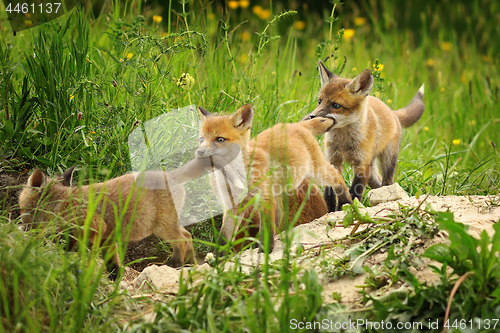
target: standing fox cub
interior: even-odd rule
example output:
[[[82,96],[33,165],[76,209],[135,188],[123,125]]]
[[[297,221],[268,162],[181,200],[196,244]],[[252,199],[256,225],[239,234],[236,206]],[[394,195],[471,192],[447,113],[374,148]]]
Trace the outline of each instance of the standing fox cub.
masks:
[[[77,187],[71,186],[74,167],[65,172],[60,178],[48,178],[41,170],[36,169],[29,178],[27,184],[21,193],[19,199],[23,224],[34,224],[49,221],[58,215],[67,223],[76,226],[70,246],[75,245],[75,240],[81,238],[83,225],[86,218],[89,201],[97,202],[97,207],[92,217],[89,238],[91,243],[101,242],[101,245],[110,245],[109,251],[114,254],[112,261],[107,264],[111,279],[116,279],[120,262],[115,244],[109,244],[114,237],[117,216],[123,216],[120,235],[123,239],[140,240],[152,234],[159,236],[162,240],[170,242],[173,248],[173,254],[166,264],[177,268],[185,263],[193,263],[194,255],[191,234],[179,224],[175,207],[183,207],[185,192],[182,183],[203,174],[206,167],[202,165],[201,160],[193,160],[177,170],[168,172],[158,171],[147,171],[138,175],[136,180],[132,173],[100,183]]]
[[[211,174],[211,182],[213,189],[219,196],[229,192],[233,198],[243,198],[239,204],[231,199],[224,214],[219,244],[224,244],[232,240],[242,238],[247,230],[249,236],[254,236],[261,230],[261,242],[263,238],[263,223],[269,223],[270,237],[270,253],[273,248],[273,241],[276,230],[281,228],[281,212],[276,198],[285,195],[293,195],[297,188],[305,186],[304,181],[312,180],[321,185],[331,186],[339,197],[341,204],[352,202],[346,185],[338,171],[326,161],[314,135],[325,133],[333,124],[333,120],[319,117],[306,122],[291,124],[279,124],[259,134],[254,140],[250,141],[250,132],[253,121],[254,111],[252,105],[246,104],[230,116],[215,116],[200,107],[199,112],[202,121],[200,131],[200,145],[196,152],[198,158],[210,157],[215,172]],[[228,163],[228,156],[241,156],[241,163]],[[254,196],[261,196],[260,208],[258,204],[248,204]],[[266,216],[261,216],[261,210]],[[234,247],[239,249],[239,244]]]
[[[350,193],[353,199],[361,200],[366,184],[373,188],[393,184],[395,170],[397,163],[402,127],[406,128],[414,124],[422,115],[425,107],[422,100],[424,92],[424,85],[419,89],[416,95],[407,107],[393,111],[379,99],[370,95],[374,80],[370,70],[366,69],[352,80],[338,77],[327,69],[320,60],[318,66],[321,82],[317,107],[312,113],[306,116],[303,120],[321,117],[333,119],[334,124],[325,137],[326,158],[342,173],[342,164],[344,160],[353,166],[354,175]],[[330,211],[335,210],[335,195],[328,187],[325,191],[325,200]],[[382,172],[381,177],[376,164],[376,158],[380,161]]]

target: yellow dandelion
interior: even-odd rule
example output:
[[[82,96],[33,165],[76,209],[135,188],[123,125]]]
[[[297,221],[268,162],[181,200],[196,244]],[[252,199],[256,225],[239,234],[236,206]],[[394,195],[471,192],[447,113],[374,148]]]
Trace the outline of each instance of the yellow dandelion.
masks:
[[[32,21],[30,20],[25,20],[24,22],[26,26],[31,27],[32,25]]]
[[[353,72],[356,72],[357,70],[356,66],[355,68],[354,66],[352,69]]]
[[[426,125],[424,128],[424,131],[429,131],[429,129]]]
[[[126,60],[129,60],[133,55],[133,53],[127,53],[126,56]]]
[[[258,15],[260,19],[264,20],[270,18],[271,14],[270,9],[265,9],[259,14],[261,15]]]
[[[253,7],[252,10],[252,11],[255,15],[260,16],[261,12],[262,14],[263,8],[261,6],[257,5]]]
[[[391,104],[393,102],[391,101],[393,100],[389,99],[388,98],[387,103]]]
[[[361,26],[365,25],[367,20],[365,19],[367,18],[361,17],[356,17],[354,20],[354,24],[357,26]]]
[[[241,39],[241,41],[248,41],[250,39],[251,35],[248,31],[247,32],[246,30],[242,32],[240,37]]]
[[[240,0],[239,2],[239,6],[242,8],[248,8],[250,4],[250,1],[248,0]]]
[[[455,139],[453,140],[452,141],[453,145],[458,145],[462,142],[461,141],[460,139]]]
[[[154,15],[153,18],[153,22],[157,24],[161,23],[162,21],[162,16],[156,15]]]
[[[354,35],[355,34],[355,30],[353,29],[345,29],[344,32],[343,38],[346,40],[350,40]]]
[[[303,21],[295,21],[293,24],[293,28],[295,28],[297,30],[304,30],[306,26],[306,23]]]
[[[440,90],[441,92],[445,92],[445,88],[443,86]]]
[[[70,95],[69,101],[70,99],[71,101],[74,97],[74,95]]]
[[[452,43],[450,42],[443,42],[441,45],[441,49],[444,51],[451,51],[452,49]]]
[[[428,58],[430,59],[427,59],[426,63],[429,67],[433,67],[434,65],[434,60],[432,58]]]
[[[122,62],[125,60],[122,58],[120,58],[119,61]]]
[[[237,9],[239,7],[239,3],[238,1],[232,0],[233,1],[228,1],[228,3],[227,4],[230,9]]]
[[[373,67],[375,71],[379,71],[379,72],[383,71],[384,67],[384,65],[379,63],[377,67],[375,66],[377,65],[373,64]]]
[[[96,132],[94,131],[92,131],[91,134],[96,134]]]

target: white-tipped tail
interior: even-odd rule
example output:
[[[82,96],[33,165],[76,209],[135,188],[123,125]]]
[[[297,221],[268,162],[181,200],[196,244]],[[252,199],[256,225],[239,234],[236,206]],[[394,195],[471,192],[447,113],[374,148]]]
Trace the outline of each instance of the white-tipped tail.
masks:
[[[424,85],[426,84],[422,84],[418,91],[418,93],[421,93],[419,94],[424,95]]]

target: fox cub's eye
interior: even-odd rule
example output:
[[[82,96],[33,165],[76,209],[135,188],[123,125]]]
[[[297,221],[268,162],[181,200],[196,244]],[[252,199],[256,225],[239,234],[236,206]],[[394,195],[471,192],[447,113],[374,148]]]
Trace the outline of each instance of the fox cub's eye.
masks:
[[[320,105],[322,101],[322,99],[318,99],[318,105]]]
[[[341,108],[341,105],[337,103],[333,103],[332,106],[334,109],[338,109]]]
[[[204,140],[204,138],[202,137],[200,137],[199,141],[201,144]]]
[[[222,137],[217,137],[216,140],[216,142],[220,143],[225,142],[226,139]]]

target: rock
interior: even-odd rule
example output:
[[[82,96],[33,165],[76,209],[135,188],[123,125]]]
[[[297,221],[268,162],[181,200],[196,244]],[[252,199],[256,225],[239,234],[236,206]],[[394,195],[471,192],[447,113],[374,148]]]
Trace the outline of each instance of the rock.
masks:
[[[196,271],[200,273],[206,273],[213,269],[212,268],[208,263],[205,263],[201,265],[196,268]]]
[[[174,268],[165,265],[161,266],[153,265],[144,269],[135,281],[135,288],[145,291],[155,290],[170,289],[174,290],[178,289],[178,287],[180,276],[180,271]]]
[[[371,205],[374,206],[380,203],[386,203],[384,202],[394,201],[402,199],[408,199],[409,197],[403,189],[397,182],[393,184],[388,186],[384,186],[379,188],[370,190],[367,195],[367,198]]]

